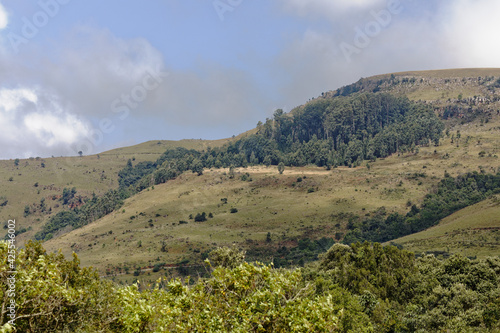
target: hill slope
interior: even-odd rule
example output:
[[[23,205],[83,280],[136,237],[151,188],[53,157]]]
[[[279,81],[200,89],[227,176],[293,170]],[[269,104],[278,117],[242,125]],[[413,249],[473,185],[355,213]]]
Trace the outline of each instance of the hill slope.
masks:
[[[433,108],[446,124],[446,133],[437,147],[424,145],[415,150],[405,150],[374,162],[364,161],[356,168],[341,167],[330,171],[313,166],[285,169],[284,175],[279,175],[275,167],[238,169],[234,178],[230,180],[227,169],[206,170],[202,176],[186,173],[174,180],[145,190],[126,201],[123,208],[89,225],[53,239],[45,244],[50,251],[61,247],[67,255],[73,250],[81,253],[82,263],[95,265],[103,272],[126,267],[145,267],[157,263],[175,264],[188,259],[192,265],[201,262],[203,253],[216,245],[235,244],[250,251],[257,258],[287,257],[288,251],[305,238],[317,239],[326,236],[341,240],[351,217],[396,212],[406,213],[409,204],[420,204],[423,198],[442,178],[446,169],[452,177],[470,171],[497,172],[500,149],[499,81],[500,69],[467,69],[438,71],[397,73],[363,79],[354,84],[328,93],[292,111],[296,113],[326,98],[375,91],[386,92],[399,96],[407,96]],[[74,158],[75,167],[82,175],[106,161],[115,177],[108,176],[115,183],[102,185],[102,189],[117,186],[118,163],[123,166],[128,158],[136,157],[134,164],[159,156],[163,149],[178,145],[187,148],[205,149],[220,146],[232,140],[209,142],[185,139],[180,142],[154,141],[123,149],[102,153],[99,160],[95,157]],[[73,186],[90,196],[94,181],[76,180],[76,171],[58,183],[60,187]],[[20,221],[36,230],[47,219],[43,214],[35,213]],[[188,215],[202,213],[213,213],[214,217],[205,222],[195,223]],[[7,167],[14,161],[3,161],[8,171],[4,177],[18,170]],[[36,181],[34,170],[23,184]],[[12,185],[12,191],[28,192]],[[242,180],[241,176],[253,178],[251,182]],[[230,207],[239,209],[237,213],[230,213]],[[37,194],[31,200],[39,200],[41,194]],[[223,205],[222,198],[228,198],[228,203]]]
[[[189,140],[171,141],[165,140],[151,141],[133,146],[119,148],[93,155],[78,157],[70,157],[34,158],[14,160],[0,160],[0,220],[6,222],[10,219],[15,219],[22,230],[27,230],[18,236],[17,241],[22,245],[26,239],[33,238],[35,234],[50,217],[64,208],[60,200],[64,188],[76,188],[76,196],[82,196],[84,201],[94,193],[98,196],[104,194],[107,190],[118,188],[118,172],[126,166],[128,159],[133,159],[135,163],[157,159],[168,148],[182,147],[190,149],[205,149],[209,147],[218,147],[239,137],[217,140]],[[30,213],[26,215],[25,210],[27,205]],[[45,203],[46,208],[42,209],[42,199]],[[248,135],[244,132],[241,136]]]
[[[51,251],[61,248],[66,255],[76,250],[84,264],[97,266],[102,274],[121,271],[125,267],[130,268],[130,274],[117,277],[131,282],[134,267],[150,267],[158,263],[176,264],[189,259],[189,265],[200,264],[203,253],[217,246],[233,244],[248,251],[255,258],[268,261],[275,257],[282,257],[278,250],[284,246],[289,250],[299,244],[299,239],[318,239],[326,236],[340,241],[347,231],[347,225],[351,217],[377,214],[381,207],[385,207],[385,215],[395,212],[407,213],[409,201],[418,205],[443,176],[444,170],[454,176],[470,171],[486,170],[492,173],[498,166],[499,133],[500,117],[493,117],[489,124],[471,123],[455,126],[465,135],[473,135],[481,144],[470,142],[457,147],[450,137],[443,139],[439,147],[421,147],[419,152],[396,155],[370,163],[370,170],[364,166],[355,168],[341,167],[329,171],[315,166],[287,168],[282,176],[275,167],[252,167],[235,169],[235,178],[230,179],[228,169],[205,170],[202,176],[187,172],[176,179],[146,190],[127,200],[120,210],[84,227],[47,242],[45,246]],[[215,215],[204,222],[196,222],[188,217],[203,212]],[[151,276],[142,277],[153,281],[159,275],[164,275],[166,271],[150,272]],[[240,178],[248,173],[252,181],[245,181]],[[484,150],[492,154],[481,157],[479,153]],[[238,213],[230,213],[231,207],[238,208]],[[271,242],[265,241],[269,231]],[[227,204],[223,204],[222,198],[228,198]]]
[[[453,214],[442,220],[439,224],[424,231],[400,238],[393,241],[394,243],[402,245],[405,249],[418,254],[424,252],[432,252],[447,255],[458,253],[467,256],[481,257],[490,256],[497,256],[500,252],[500,198],[498,195],[469,207],[463,209]]]

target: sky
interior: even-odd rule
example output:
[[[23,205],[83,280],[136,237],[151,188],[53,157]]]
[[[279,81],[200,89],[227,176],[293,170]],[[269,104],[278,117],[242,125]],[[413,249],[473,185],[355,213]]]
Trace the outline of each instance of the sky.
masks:
[[[77,155],[80,150],[86,155],[150,140],[215,139],[230,137],[253,128],[279,108],[288,111],[312,98],[368,76],[401,71],[472,67],[500,67],[500,42],[498,38],[500,1],[496,0],[152,0],[145,1],[116,0],[0,0],[0,159]]]

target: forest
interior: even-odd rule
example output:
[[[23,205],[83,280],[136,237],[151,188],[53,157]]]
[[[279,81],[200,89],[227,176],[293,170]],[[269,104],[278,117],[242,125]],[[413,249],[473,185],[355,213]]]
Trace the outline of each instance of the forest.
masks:
[[[445,126],[434,113],[431,107],[410,101],[406,98],[379,93],[375,93],[325,99],[321,98],[312,101],[287,113],[279,109],[274,112],[274,119],[267,119],[265,123],[258,122],[256,132],[219,148],[208,149],[202,152],[183,148],[169,149],[156,162],[142,162],[133,167],[131,162],[119,173],[120,187],[135,186],[134,190],[140,190],[155,184],[161,183],[187,170],[201,174],[204,168],[243,167],[250,165],[277,165],[281,163],[287,166],[303,166],[312,164],[322,167],[330,168],[343,165],[353,167],[361,165],[363,161],[386,157],[394,153],[413,151],[419,146],[433,144],[438,145]]]
[[[0,297],[3,301],[0,332],[242,332],[497,332],[500,328],[500,260],[496,258],[473,260],[457,255],[440,261],[431,254],[417,259],[412,253],[390,246],[382,246],[377,243],[334,244],[318,261],[303,268],[279,269],[257,262],[245,262],[245,253],[235,248],[219,248],[211,252],[204,264],[209,276],[190,283],[190,279],[160,279],[151,285],[137,283],[130,286],[118,286],[99,276],[93,269],[80,267],[77,255],[68,261],[59,253],[46,253],[40,243],[30,241],[24,249],[17,252],[15,264],[16,276],[15,283],[16,321],[9,325],[7,317],[7,279],[1,279]],[[2,241],[0,245],[2,275],[7,275],[9,243]]]

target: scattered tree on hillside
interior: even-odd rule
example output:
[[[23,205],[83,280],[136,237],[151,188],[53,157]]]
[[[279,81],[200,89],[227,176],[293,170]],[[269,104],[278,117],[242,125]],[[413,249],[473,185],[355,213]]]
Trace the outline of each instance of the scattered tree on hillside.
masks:
[[[199,176],[203,174],[203,168],[204,168],[202,163],[199,159],[195,159],[192,163],[192,165],[191,169],[193,173],[197,173],[198,175]]]
[[[281,161],[278,165],[278,168],[279,174],[283,174],[283,173],[285,169],[284,163],[282,162]]]

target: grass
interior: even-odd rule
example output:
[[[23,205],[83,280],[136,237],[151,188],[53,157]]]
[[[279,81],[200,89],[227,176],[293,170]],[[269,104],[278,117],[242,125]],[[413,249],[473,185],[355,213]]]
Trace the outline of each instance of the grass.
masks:
[[[85,266],[91,264],[103,271],[111,265],[148,266],[153,265],[159,256],[161,262],[176,263],[188,258],[191,263],[201,263],[201,253],[221,245],[233,245],[248,249],[254,245],[264,243],[269,231],[273,240],[273,246],[289,246],[304,237],[317,238],[334,237],[335,233],[345,229],[346,220],[335,217],[339,212],[356,213],[374,210],[383,205],[390,210],[402,210],[410,197],[417,194],[421,197],[425,192],[424,188],[409,190],[401,196],[393,197],[379,195],[383,188],[371,188],[372,184],[367,182],[368,178],[378,179],[388,187],[394,187],[398,184],[389,185],[391,175],[378,176],[365,168],[352,169],[342,168],[331,171],[315,167],[287,168],[283,175],[279,175],[276,167],[251,167],[244,169],[237,169],[235,179],[229,179],[228,170],[208,170],[201,176],[185,174],[172,181],[150,188],[127,200],[123,208],[98,221],[45,243],[46,248],[51,251],[62,248],[65,256],[76,250]],[[198,223],[188,217],[202,212],[213,213],[214,217],[205,222]],[[240,176],[247,172],[251,175],[252,181],[241,181]],[[160,252],[163,242],[167,242],[168,252]],[[238,208],[238,213],[231,213],[230,208]],[[307,193],[310,187],[316,188],[315,192]],[[302,182],[296,183],[297,177],[303,177]],[[222,198],[227,198],[227,204],[223,204]],[[334,227],[338,223],[342,224],[340,228]],[[179,221],[189,221],[180,225]],[[137,246],[140,239],[142,247]]]
[[[138,145],[120,148],[98,154],[79,157],[61,157],[20,159],[17,167],[14,160],[0,160],[0,198],[5,198],[9,201],[6,206],[0,207],[0,219],[5,222],[10,219],[15,219],[20,229],[32,227],[27,232],[18,236],[17,240],[21,246],[28,239],[32,238],[48,219],[63,208],[58,200],[51,200],[55,196],[61,195],[64,188],[76,187],[78,196],[89,197],[94,193],[100,195],[113,188],[118,188],[117,174],[124,167],[129,159],[134,159],[134,164],[143,161],[155,161],[167,148],[184,147],[190,149],[202,149],[219,146],[233,139],[214,140],[149,141]],[[40,204],[41,198],[45,198],[47,210],[52,209],[51,213],[42,213],[38,212],[25,217],[24,210],[26,205],[34,207]]]
[[[18,166],[14,165],[14,160],[0,160],[0,197],[4,197],[9,201],[5,207],[0,207],[0,216],[3,221],[10,219],[16,219],[19,228],[33,228],[28,232],[19,236],[18,241],[22,243],[27,237],[32,237],[35,233],[51,215],[63,208],[58,200],[52,200],[54,196],[61,195],[64,188],[77,187],[77,195],[91,196],[94,191],[98,196],[109,189],[118,187],[117,176],[118,171],[126,165],[127,158],[119,155],[111,155],[98,157],[94,156],[21,159]],[[24,217],[23,211],[26,204],[33,207],[40,204],[41,198],[45,198],[47,210],[52,209],[52,213],[37,213]],[[11,176],[13,180],[9,181]]]
[[[388,74],[378,75],[364,79],[366,81],[376,81],[389,78],[394,75],[396,79],[410,78],[415,78],[415,83],[405,83],[387,88],[386,91],[393,93],[407,96],[413,100],[420,100],[431,101],[437,105],[446,105],[448,100],[458,99],[459,94],[464,98],[479,96],[487,96],[491,94],[483,83],[485,77],[495,77],[495,81],[500,75],[500,69],[496,68],[465,68],[463,69],[455,69],[420,71],[411,71]],[[463,78],[468,78],[464,82]],[[482,80],[478,81],[481,76]]]
[[[394,240],[394,242],[415,253],[420,253],[428,251],[436,252],[441,251],[446,252],[451,254],[458,253],[468,256],[476,256],[480,258],[488,256],[497,256],[500,252],[500,196],[497,195],[472,206],[463,209],[453,214],[442,220],[439,224],[424,231]]]

